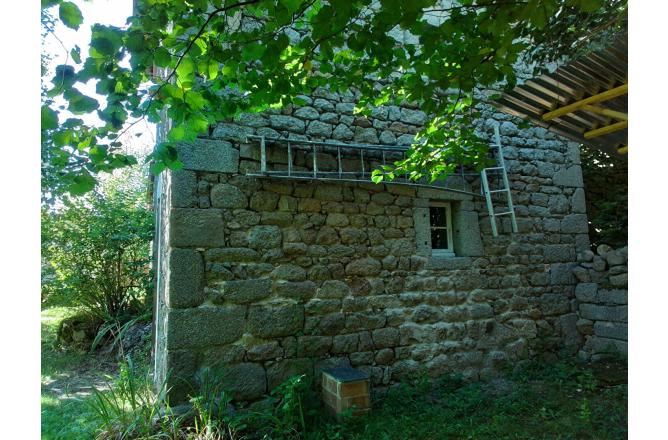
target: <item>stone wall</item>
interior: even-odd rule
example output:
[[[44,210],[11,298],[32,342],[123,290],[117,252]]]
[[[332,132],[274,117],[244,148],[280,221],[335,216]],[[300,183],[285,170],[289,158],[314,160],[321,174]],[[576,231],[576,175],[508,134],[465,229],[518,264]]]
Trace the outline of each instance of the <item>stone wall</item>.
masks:
[[[368,371],[375,386],[386,385],[406,374],[424,367],[432,376],[451,371],[473,378],[494,376],[498,366],[540,354],[575,353],[580,348],[574,274],[576,255],[589,248],[578,146],[539,128],[519,130],[514,119],[487,109],[479,123],[480,132],[491,137],[493,124],[500,123],[520,233],[511,234],[508,218],[502,221],[498,238],[491,235],[484,199],[447,191],[403,186],[261,179],[243,175],[258,168],[257,145],[244,143],[245,134],[406,145],[427,117],[414,107],[378,108],[370,118],[352,116],[355,95],[320,92],[303,106],[261,115],[247,115],[213,128],[210,138],[179,146],[184,169],[168,173],[165,252],[162,276],[165,282],[157,296],[164,325],[158,327],[157,377],[168,377],[173,401],[184,400],[206,367],[217,371],[238,400],[256,400],[292,374],[317,372],[324,366],[346,364]],[[432,258],[416,238],[415,215],[433,200],[449,200],[453,206],[456,258]],[[285,166],[285,156],[269,152],[274,167]]]
[[[578,255],[579,264],[573,271],[579,282],[576,287],[576,297],[579,302],[579,311],[578,330],[586,340],[579,354],[584,359],[596,360],[608,354],[616,352],[628,354],[628,290],[627,286],[628,274],[627,264],[628,256],[628,251],[626,247],[615,250],[606,245],[600,245],[597,249],[597,254],[587,251]]]

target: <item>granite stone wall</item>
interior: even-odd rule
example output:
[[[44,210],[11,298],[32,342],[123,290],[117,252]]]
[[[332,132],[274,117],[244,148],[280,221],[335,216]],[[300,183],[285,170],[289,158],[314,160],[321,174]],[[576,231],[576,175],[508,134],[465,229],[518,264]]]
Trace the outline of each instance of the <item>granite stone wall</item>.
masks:
[[[165,199],[168,206],[162,231],[165,245],[157,303],[164,305],[159,317],[156,370],[169,381],[172,401],[184,400],[194,389],[206,368],[215,371],[239,400],[255,400],[293,374],[312,374],[329,365],[351,365],[369,372],[375,386],[387,385],[410,372],[425,368],[432,376],[455,371],[471,378],[495,376],[500,365],[536,356],[578,352],[583,337],[577,328],[579,306],[575,296],[577,254],[589,250],[578,146],[539,128],[519,130],[514,119],[486,108],[477,128],[491,137],[493,124],[500,124],[520,233],[512,234],[507,217],[500,224],[500,235],[493,238],[483,198],[441,190],[385,184],[279,180],[245,176],[259,168],[258,143],[246,142],[246,134],[368,143],[408,144],[427,116],[411,106],[379,108],[370,118],[353,116],[355,96],[319,91],[314,97],[305,97],[306,105],[260,115],[247,115],[212,128],[209,138],[179,145],[184,169],[167,173]],[[456,258],[432,258],[418,224],[425,210],[433,200],[452,202]],[[287,156],[270,146],[268,157],[275,170],[287,165]],[[308,170],[312,152],[305,150],[294,156],[294,166]],[[318,164],[333,163],[324,151]],[[477,188],[475,179],[465,184]]]
[[[574,273],[579,282],[576,287],[576,297],[579,302],[579,319],[577,323],[578,330],[583,336],[585,341],[579,354],[583,359],[592,360],[597,360],[613,353],[628,354],[628,270],[627,266],[628,256],[628,251],[626,247],[615,250],[606,245],[598,245],[596,254],[588,250],[578,255],[579,265],[574,269]]]

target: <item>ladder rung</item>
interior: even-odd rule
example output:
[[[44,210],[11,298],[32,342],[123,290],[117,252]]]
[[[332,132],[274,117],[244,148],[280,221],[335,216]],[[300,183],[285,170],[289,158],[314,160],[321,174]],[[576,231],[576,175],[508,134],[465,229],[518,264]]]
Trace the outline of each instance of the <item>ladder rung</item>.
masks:
[[[491,168],[487,168],[483,169],[486,171],[497,170],[501,170],[505,168],[502,167],[489,167]]]
[[[498,213],[492,214],[495,216],[499,216],[513,214],[513,211],[509,211],[507,212]]]
[[[495,190],[491,190],[488,192],[493,193],[507,192],[508,190],[508,188],[504,188],[504,189]]]

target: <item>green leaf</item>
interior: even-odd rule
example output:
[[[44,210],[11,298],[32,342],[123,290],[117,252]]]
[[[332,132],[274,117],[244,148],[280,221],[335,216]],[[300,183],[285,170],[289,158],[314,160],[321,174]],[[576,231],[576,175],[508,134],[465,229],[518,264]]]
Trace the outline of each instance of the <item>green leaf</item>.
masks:
[[[186,135],[186,127],[183,125],[177,125],[171,129],[168,134],[167,137],[170,141],[180,141],[184,139]]]
[[[176,71],[179,81],[185,85],[189,85],[193,83],[194,79],[194,72],[195,66],[193,61],[188,57],[183,58]]]
[[[602,7],[603,5],[601,1],[602,0],[581,0],[580,3],[580,8],[585,12],[593,12]]]
[[[44,130],[54,129],[58,127],[58,113],[48,107],[45,105],[41,107],[41,129]]]
[[[77,31],[79,27],[83,22],[83,18],[82,14],[77,5],[71,2],[65,1],[60,4],[59,12],[59,16],[63,23],[67,26]]]
[[[291,14],[295,12],[299,9],[299,7],[301,4],[301,0],[280,0],[280,2]]]
[[[208,61],[208,75],[210,80],[214,80],[218,75],[219,68],[219,64],[216,60],[212,59]]]
[[[154,162],[150,165],[149,169],[152,174],[157,175],[163,171],[167,168],[166,164],[163,162]]]
[[[242,53],[242,59],[245,61],[254,61],[259,60],[262,55],[264,54],[266,47],[257,43],[250,43],[243,48]]]
[[[82,195],[88,192],[94,188],[96,181],[89,173],[85,172],[86,173],[80,175],[74,176],[71,183],[68,188],[68,191],[73,195]]]
[[[154,61],[157,66],[162,67],[169,67],[171,60],[171,54],[163,47],[158,47],[154,54]]]
[[[59,94],[64,90],[69,88],[75,83],[77,79],[77,75],[75,74],[74,67],[69,65],[58,65],[55,69],[55,74],[52,80],[53,85],[54,83],[54,88],[49,94],[49,96],[56,96],[53,94]]]
[[[195,110],[201,110],[207,105],[207,101],[200,93],[193,91],[188,91],[185,95],[185,101],[189,106],[191,108]]]
[[[63,95],[69,102],[68,110],[75,114],[80,114],[89,113],[95,110],[99,107],[99,103],[94,99],[83,94],[75,89],[70,89]]]
[[[90,52],[92,57],[108,57],[114,55],[119,50],[123,43],[122,34],[122,30],[118,28],[97,24],[92,27],[90,48],[96,51],[91,50]]]
[[[76,46],[70,51],[70,54],[75,63],[80,64],[81,62],[80,49],[78,45],[74,45]]]

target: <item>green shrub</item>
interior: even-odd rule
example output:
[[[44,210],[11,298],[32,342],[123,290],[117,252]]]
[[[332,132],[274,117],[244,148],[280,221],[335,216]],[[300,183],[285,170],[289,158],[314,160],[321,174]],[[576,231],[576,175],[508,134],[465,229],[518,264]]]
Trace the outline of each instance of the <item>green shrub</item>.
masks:
[[[626,158],[617,155],[612,156],[598,149],[583,146],[581,150],[581,159],[584,183],[586,194],[587,214],[590,222],[589,235],[593,248],[603,243],[615,247],[627,246],[628,238],[628,162]]]
[[[105,322],[125,323],[145,308],[145,300],[151,284],[150,267],[150,243],[153,233],[153,216],[147,205],[145,181],[140,168],[123,172],[106,181],[99,190],[79,198],[65,199],[57,206],[43,206],[42,211],[42,261],[43,265],[42,298],[44,303],[72,306],[83,308],[85,312]]]

